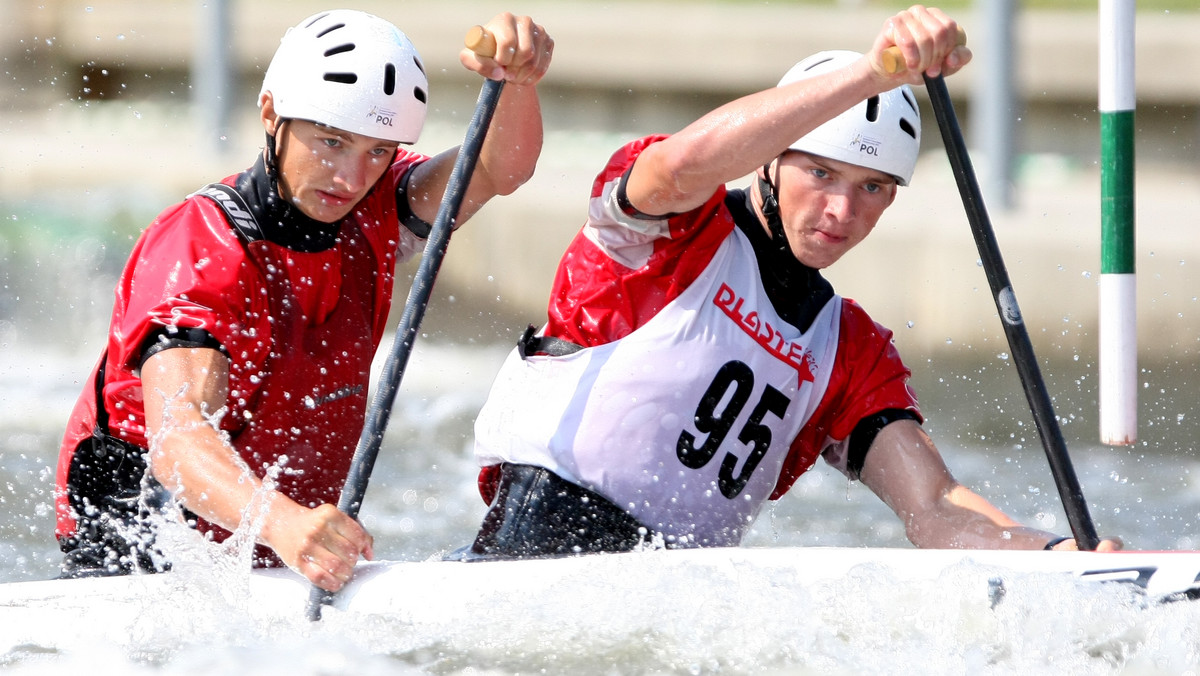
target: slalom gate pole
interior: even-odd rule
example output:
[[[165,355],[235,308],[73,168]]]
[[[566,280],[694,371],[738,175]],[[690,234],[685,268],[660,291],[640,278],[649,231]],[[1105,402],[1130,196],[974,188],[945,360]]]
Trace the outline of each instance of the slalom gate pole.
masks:
[[[1132,445],[1137,439],[1137,345],[1136,321],[1134,120],[1136,104],[1134,80],[1135,50],[1135,0],[1100,0],[1099,79],[1099,103],[1101,135],[1101,260],[1098,369],[1100,442],[1107,445]]]

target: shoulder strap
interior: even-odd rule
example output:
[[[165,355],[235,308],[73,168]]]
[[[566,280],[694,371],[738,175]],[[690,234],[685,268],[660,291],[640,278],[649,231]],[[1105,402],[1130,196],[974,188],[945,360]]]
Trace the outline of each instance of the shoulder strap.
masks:
[[[247,242],[258,241],[264,238],[262,232],[249,207],[244,199],[233,187],[218,182],[210,183],[192,195],[207,197],[212,200],[222,209],[233,228],[242,239]]]

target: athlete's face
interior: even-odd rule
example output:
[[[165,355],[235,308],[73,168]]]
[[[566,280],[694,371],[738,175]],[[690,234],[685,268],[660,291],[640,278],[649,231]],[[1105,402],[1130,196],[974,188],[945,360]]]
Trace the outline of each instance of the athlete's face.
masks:
[[[267,118],[268,106],[263,106],[263,122],[267,132],[276,135],[276,146],[281,177],[280,186],[281,197],[290,201],[306,215],[320,222],[333,223],[343,219],[377,182],[389,165],[397,149],[398,143],[353,133],[303,120],[290,120],[280,126],[273,112]]]
[[[882,172],[843,162],[798,152],[788,152],[771,165],[771,180],[778,188],[781,219],[793,253],[800,262],[812,268],[820,269],[829,266],[864,239],[872,230],[882,214],[895,198],[897,186],[894,178]]]

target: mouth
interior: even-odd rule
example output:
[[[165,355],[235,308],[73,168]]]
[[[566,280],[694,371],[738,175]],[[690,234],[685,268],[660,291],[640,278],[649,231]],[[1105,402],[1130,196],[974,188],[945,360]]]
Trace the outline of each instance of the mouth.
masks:
[[[341,207],[352,205],[354,201],[354,196],[343,193],[320,190],[316,192],[322,202],[330,206]]]
[[[814,230],[814,233],[819,241],[829,244],[840,244],[844,242],[848,239],[846,236],[839,235],[823,230]]]

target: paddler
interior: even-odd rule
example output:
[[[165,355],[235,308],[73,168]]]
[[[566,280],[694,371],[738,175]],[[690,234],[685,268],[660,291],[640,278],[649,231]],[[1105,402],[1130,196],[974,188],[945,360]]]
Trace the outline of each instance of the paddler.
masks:
[[[340,589],[359,557],[372,558],[372,536],[335,506],[365,419],[370,365],[387,323],[396,265],[422,251],[459,149],[428,157],[406,148],[417,141],[426,117],[429,89],[424,64],[408,37],[383,18],[357,11],[333,10],[309,16],[284,34],[265,75],[258,101],[266,145],[250,168],[206,187],[163,212],[138,239],[119,283],[107,344],[76,405],[64,438],[57,473],[57,533],[66,577],[160,571],[172,563],[155,543],[157,514],[173,515],[220,541],[237,529],[258,540],[254,565],[291,567],[325,590]],[[529,17],[502,13],[483,26],[497,44],[494,59],[464,49],[459,58],[466,69],[506,84],[456,223],[464,222],[492,197],[512,193],[532,175],[543,142],[538,87],[552,60],[553,38]]]
[[[552,288],[546,324],[527,332],[500,371],[475,426],[480,491],[488,507],[475,542],[451,558],[518,558],[629,550],[647,546],[683,547],[737,546],[768,500],[780,498],[819,457],[853,480],[861,481],[895,512],[915,546],[933,548],[1076,549],[1075,540],[1020,524],[954,478],[930,437],[891,334],[854,301],[838,295],[821,273],[865,239],[913,174],[920,146],[921,118],[912,86],[923,84],[922,74],[952,76],[972,59],[954,20],[938,9],[915,6],[887,20],[867,52],[823,51],[799,62],[774,86],[719,107],[673,135],[644,137],[618,148],[593,183],[584,226],[563,256]],[[727,189],[726,184],[754,174],[746,189]],[[904,67],[884,67],[895,46]],[[1119,539],[1105,539],[1100,550],[1120,549]]]

